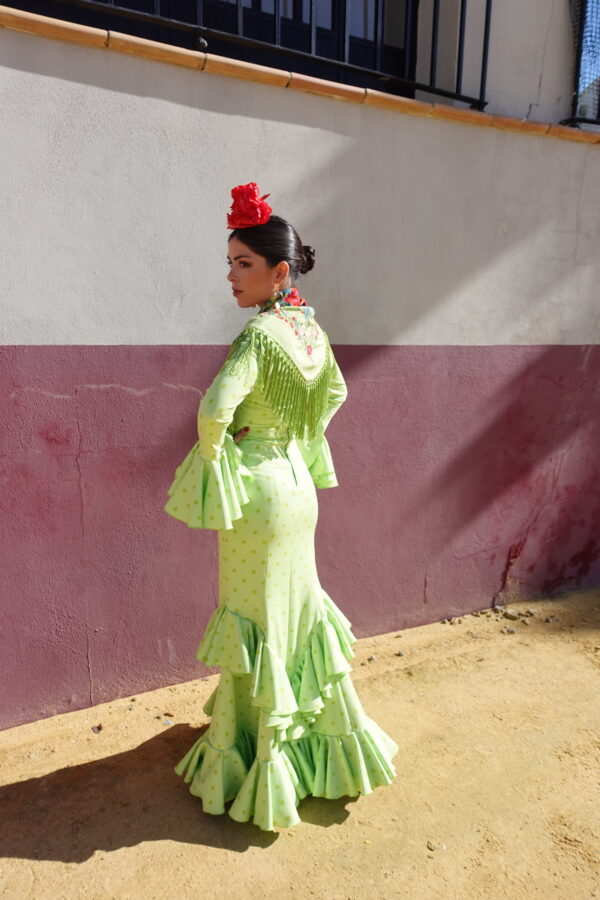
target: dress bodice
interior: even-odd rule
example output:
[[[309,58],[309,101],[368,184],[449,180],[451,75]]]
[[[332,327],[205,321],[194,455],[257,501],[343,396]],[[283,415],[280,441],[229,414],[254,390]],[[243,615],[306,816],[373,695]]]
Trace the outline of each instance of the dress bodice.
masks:
[[[315,320],[313,307],[283,307],[254,315],[232,344],[224,369],[244,380],[247,388],[235,410],[228,430],[231,435],[248,425],[254,437],[285,441],[293,436],[314,438],[326,409],[329,395],[329,382],[339,373],[325,332]]]
[[[203,395],[198,410],[198,440],[176,472],[165,511],[194,527],[229,529],[240,515],[247,498],[243,480],[253,477],[252,471],[260,458],[279,454],[290,443],[298,450],[317,487],[336,487],[337,481],[325,432],[329,422],[347,396],[346,384],[330,346],[327,334],[316,322],[312,307],[282,307],[279,315],[268,310],[252,317],[233,342],[223,365]],[[233,441],[233,435],[246,425],[251,429],[239,442]]]

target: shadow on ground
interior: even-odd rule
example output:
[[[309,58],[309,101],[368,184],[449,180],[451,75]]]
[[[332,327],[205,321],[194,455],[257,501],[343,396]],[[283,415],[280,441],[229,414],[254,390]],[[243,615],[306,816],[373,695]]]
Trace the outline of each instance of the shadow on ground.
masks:
[[[263,832],[252,823],[237,823],[227,815],[215,816],[203,813],[201,800],[189,793],[189,787],[173,771],[173,767],[205,729],[178,725],[130,750],[87,763],[57,770],[42,777],[23,781],[0,788],[0,857],[83,863],[98,850],[112,851],[150,841],[167,840],[244,852],[250,846],[267,847],[279,838],[279,832]],[[308,797],[301,802],[303,821],[325,827],[343,822],[349,816],[345,806],[357,798],[343,797],[337,800]]]

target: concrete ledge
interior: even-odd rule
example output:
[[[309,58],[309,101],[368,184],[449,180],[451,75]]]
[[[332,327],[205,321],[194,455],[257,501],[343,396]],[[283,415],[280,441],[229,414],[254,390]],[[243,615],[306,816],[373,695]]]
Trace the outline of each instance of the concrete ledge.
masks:
[[[450,120],[458,122],[487,127],[491,125],[492,121],[492,116],[483,112],[466,108],[453,107],[434,101],[432,117]]]
[[[425,116],[432,116],[434,109],[434,104],[430,102],[419,101],[371,89],[366,89],[366,95],[363,101],[365,105],[386,109],[412,115]]]
[[[504,116],[495,115],[491,117],[493,126],[501,130],[506,130],[515,131],[533,134],[547,134],[550,127],[550,123],[532,122]]]
[[[288,86],[292,76],[290,72],[259,65],[229,58],[216,56],[212,54],[206,54],[207,59],[204,71],[209,73],[253,81],[284,88]]]
[[[359,103],[363,102],[367,89],[349,85],[342,84],[297,73],[292,73],[291,81],[288,86],[289,89],[317,94],[335,99],[345,100],[350,102]]]
[[[325,97],[406,114],[449,120],[465,124],[592,144],[600,144],[600,132],[585,131],[554,123],[534,122],[451,106],[437,102],[418,101],[375,90],[342,84],[301,74],[218,56],[200,51],[193,51],[116,32],[93,28],[0,5],[0,27],[92,47],[107,49],[169,64],[197,69],[206,73],[226,76],[293,90],[306,92]]]
[[[207,53],[200,51],[193,51],[182,48],[177,48],[169,45],[114,31],[108,31],[106,45],[108,49],[166,63],[192,68],[197,68],[201,70],[205,67]]]
[[[106,47],[108,33],[107,31],[23,11],[0,5],[0,27],[24,32],[48,38],[62,40],[86,46],[99,47]]]
[[[600,132],[597,133],[581,131],[576,129],[572,129],[567,126],[553,123],[549,125],[548,132],[550,136],[582,142],[590,142],[589,139],[592,135],[594,139],[593,143],[600,143]],[[566,132],[570,133],[567,136]]]

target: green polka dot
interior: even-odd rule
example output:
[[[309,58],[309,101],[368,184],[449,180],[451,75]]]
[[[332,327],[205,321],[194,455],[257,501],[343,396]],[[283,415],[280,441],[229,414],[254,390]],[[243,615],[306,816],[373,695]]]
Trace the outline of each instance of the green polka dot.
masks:
[[[330,607],[319,580],[314,557],[315,528],[318,511],[314,484],[307,469],[295,466],[299,484],[270,444],[265,444],[265,457],[260,463],[260,477],[246,481],[249,503],[239,504],[242,514],[229,529],[219,529],[219,601],[222,606],[205,630],[202,661],[221,668],[220,682],[213,696],[209,729],[202,734],[202,751],[188,756],[189,782],[207,798],[205,810],[220,812],[224,800],[233,802],[230,808],[241,821],[252,821],[265,829],[295,823],[297,800],[292,773],[302,785],[310,772],[310,790],[316,797],[355,795],[391,781],[395,774],[391,761],[396,747],[383,731],[368,732],[368,721],[347,672],[330,673],[330,687],[320,686],[328,665],[337,666],[345,657],[342,649],[352,642],[342,619],[336,620],[335,606]],[[229,372],[213,382],[200,425],[212,430],[209,442],[217,444],[224,426],[234,433],[237,422],[252,422],[253,411],[258,425],[276,426],[263,405],[253,406],[252,395],[243,392],[239,377]],[[172,511],[187,509],[186,498],[193,502],[194,511],[181,514],[218,525],[222,522],[225,496],[234,510],[235,470],[232,483],[219,485],[216,495],[193,486],[206,471],[200,458],[193,479],[186,483]],[[302,680],[304,711],[293,711],[288,707],[290,694],[298,700]],[[244,401],[244,415],[224,425],[226,418]],[[251,469],[261,444],[256,442],[247,458]],[[217,429],[211,408],[224,419]],[[211,504],[210,511],[201,508],[204,495]],[[322,625],[330,614],[337,627]],[[287,756],[294,732],[294,754]],[[275,725],[265,724],[271,715]]]

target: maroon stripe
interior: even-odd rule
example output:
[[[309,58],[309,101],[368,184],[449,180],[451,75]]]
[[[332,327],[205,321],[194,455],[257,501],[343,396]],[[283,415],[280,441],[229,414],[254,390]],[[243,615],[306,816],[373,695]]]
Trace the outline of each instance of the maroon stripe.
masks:
[[[349,398],[332,422],[328,433],[340,487],[321,492],[316,554],[323,586],[352,622],[359,637],[417,625],[491,605],[495,598],[533,597],[600,583],[600,349],[595,346],[475,347],[333,346],[349,388]],[[203,671],[194,654],[205,624],[217,601],[216,533],[189,530],[161,511],[173,472],[195,439],[195,420],[199,397],[226,356],[226,346],[25,346],[0,349],[1,449],[3,596],[0,624],[5,643],[1,728],[196,677]]]

